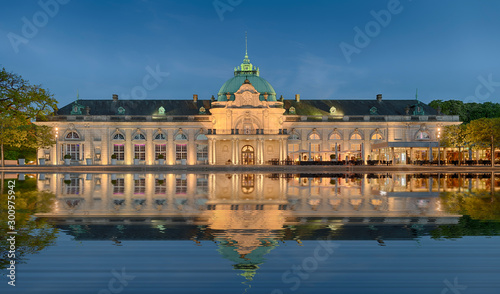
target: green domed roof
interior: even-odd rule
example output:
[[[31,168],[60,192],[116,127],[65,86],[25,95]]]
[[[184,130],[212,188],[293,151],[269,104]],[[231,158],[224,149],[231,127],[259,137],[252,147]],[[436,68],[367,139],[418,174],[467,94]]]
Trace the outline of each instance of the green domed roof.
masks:
[[[260,94],[260,100],[265,101],[264,93],[268,94],[267,101],[276,101],[276,94],[274,89],[269,82],[259,76],[259,68],[252,65],[249,59],[246,51],[245,57],[241,65],[234,69],[234,77],[225,82],[220,89],[218,93],[218,101],[228,101],[227,96],[228,92],[231,95],[229,99],[232,102],[235,98],[234,93],[237,92],[246,79],[248,79],[252,85]]]
[[[260,98],[261,102],[265,100],[264,95],[267,91],[268,96],[267,99],[269,101],[276,101],[276,94],[274,89],[269,82],[262,78],[256,75],[238,75],[226,81],[220,89],[218,93],[218,101],[227,101],[227,96],[225,95],[229,92],[231,94],[230,101],[232,101],[235,99],[234,95],[245,81],[247,78],[254,88],[261,94],[259,98]]]

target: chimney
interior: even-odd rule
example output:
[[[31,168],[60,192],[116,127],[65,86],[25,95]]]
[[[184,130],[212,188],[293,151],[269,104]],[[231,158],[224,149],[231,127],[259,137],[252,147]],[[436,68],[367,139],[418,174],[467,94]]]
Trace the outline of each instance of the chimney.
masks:
[[[382,100],[382,94],[377,94],[376,97],[377,101],[380,103]]]
[[[196,102],[198,101],[198,95],[197,94],[193,94],[193,101]]]
[[[300,94],[296,94],[295,96],[295,100],[298,102],[300,102]]]
[[[117,102],[118,100],[118,95],[117,94],[113,94],[112,96],[113,102]]]

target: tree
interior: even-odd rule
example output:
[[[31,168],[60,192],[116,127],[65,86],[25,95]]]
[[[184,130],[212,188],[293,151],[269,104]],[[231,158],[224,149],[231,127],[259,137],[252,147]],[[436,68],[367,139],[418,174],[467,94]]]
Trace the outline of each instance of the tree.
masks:
[[[444,147],[453,147],[459,149],[459,162],[463,161],[462,160],[461,155],[461,149],[469,145],[466,139],[466,130],[467,128],[465,124],[461,124],[459,125],[455,125],[445,126],[443,131],[443,135],[440,141],[440,145]]]
[[[50,144],[50,140],[38,137],[39,134],[47,135],[48,131],[47,128],[39,127],[32,123],[36,119],[42,120],[56,111],[57,107],[57,102],[50,93],[39,85],[32,85],[17,74],[11,73],[2,68],[0,72],[0,149],[2,166],[4,166],[4,145],[16,146],[19,147],[23,146],[44,147]]]
[[[481,148],[491,148],[491,163],[494,167],[494,157],[495,149],[500,143],[500,118],[482,118],[475,120],[471,121],[467,127],[466,135],[466,139],[472,147],[476,149]]]

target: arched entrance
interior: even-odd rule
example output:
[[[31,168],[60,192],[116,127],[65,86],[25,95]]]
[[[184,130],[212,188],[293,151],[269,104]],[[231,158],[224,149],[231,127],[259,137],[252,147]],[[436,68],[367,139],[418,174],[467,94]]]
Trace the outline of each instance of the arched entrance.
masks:
[[[243,165],[254,165],[255,163],[255,157],[254,148],[250,145],[244,145],[241,151],[241,161]]]

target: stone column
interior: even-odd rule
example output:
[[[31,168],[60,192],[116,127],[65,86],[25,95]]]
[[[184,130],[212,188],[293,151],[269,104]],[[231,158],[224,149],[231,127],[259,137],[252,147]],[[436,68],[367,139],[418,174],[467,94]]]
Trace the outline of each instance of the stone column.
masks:
[[[209,138],[208,141],[208,161],[209,165],[213,165],[213,158],[212,153],[213,147],[212,143],[213,145],[213,139]]]
[[[283,139],[279,139],[279,160],[280,162],[283,161]]]
[[[235,164],[237,165],[241,163],[239,161],[240,157],[240,148],[239,139],[235,139]]]

